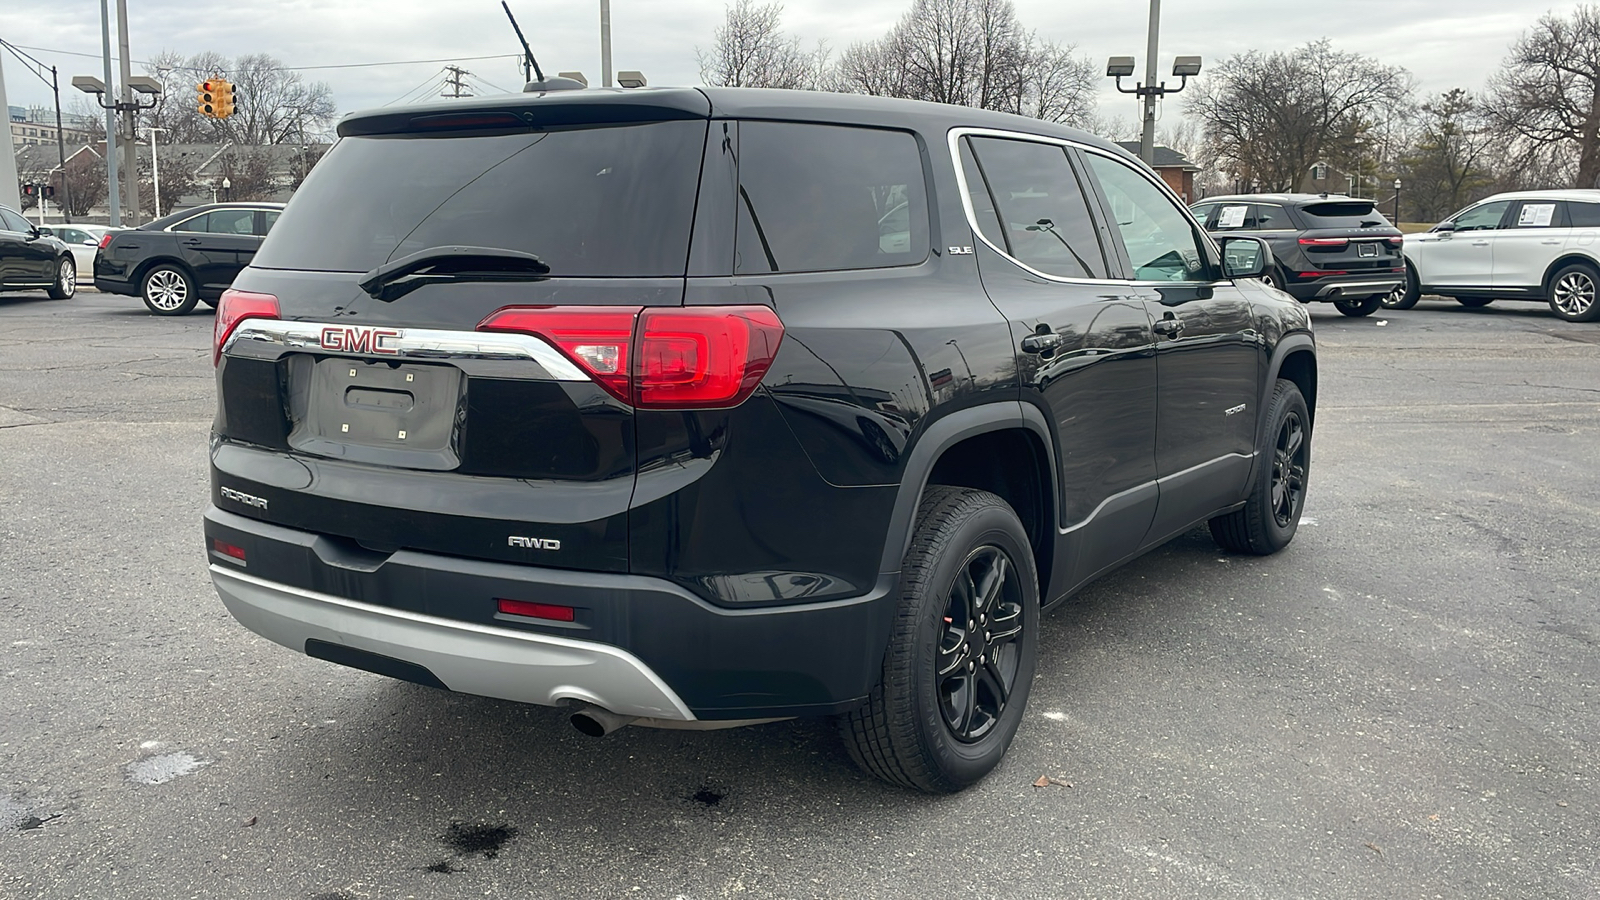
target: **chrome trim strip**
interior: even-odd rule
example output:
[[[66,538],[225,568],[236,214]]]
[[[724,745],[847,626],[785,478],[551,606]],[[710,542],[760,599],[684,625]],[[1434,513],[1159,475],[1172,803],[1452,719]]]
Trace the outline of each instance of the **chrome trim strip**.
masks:
[[[492,627],[379,606],[278,583],[212,564],[209,571],[229,611],[252,631],[304,653],[304,637],[317,637],[359,648],[426,665],[437,677],[456,676],[456,684],[444,681],[452,689],[547,705],[573,700],[592,703],[622,714],[695,722],[696,717],[670,687],[640,659],[620,648],[595,642]],[[279,608],[284,604],[319,604],[327,613]],[[248,594],[233,585],[247,585],[258,593]]]
[[[437,360],[464,359],[491,360],[530,360],[539,364],[555,381],[586,382],[591,380],[579,367],[548,343],[531,335],[503,332],[487,332],[400,328],[393,328],[394,335],[384,335],[383,352],[326,349],[322,343],[323,330],[353,327],[341,324],[288,320],[246,319],[235,330],[222,349],[225,355],[240,341],[255,341],[294,350],[307,350],[328,355],[383,359]]]
[[[1159,492],[1159,487],[1163,484],[1198,470],[1231,459],[1254,460],[1260,451],[1254,451],[1249,454],[1229,453],[1215,459],[1195,465],[1181,471],[1157,478],[1124,490],[1105,498],[1085,517],[1077,523],[1064,527],[1058,527],[1058,533],[1063,536],[1079,530],[1095,520],[1108,506],[1125,497],[1155,487]]]

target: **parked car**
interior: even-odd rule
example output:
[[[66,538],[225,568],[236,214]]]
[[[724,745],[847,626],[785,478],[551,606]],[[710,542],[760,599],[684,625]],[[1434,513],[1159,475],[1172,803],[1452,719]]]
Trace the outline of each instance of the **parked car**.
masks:
[[[66,244],[56,237],[40,230],[17,211],[0,205],[0,291],[45,290],[51,299],[69,299],[76,292],[76,269],[72,254]]]
[[[958,791],[995,767],[1024,718],[1043,614],[1100,575],[1204,523],[1227,551],[1269,555],[1292,541],[1306,495],[1318,369],[1307,310],[1259,281],[1272,255],[1257,237],[1209,238],[1160,178],[1112,143],[1036,119],[937,104],[812,92],[708,88],[546,92],[354,113],[218,307],[215,330],[218,398],[204,529],[211,576],[225,606],[245,626],[300,653],[432,687],[572,709],[572,724],[595,736],[627,724],[704,730],[798,716],[836,716],[855,761],[881,779],[929,791]]]
[[[1521,191],[1492,196],[1459,212],[1424,233],[1408,235],[1403,246],[1407,264],[1407,283],[1388,305],[1400,309],[1411,308],[1424,293],[1452,297],[1467,307],[1483,307],[1496,300],[1547,301],[1554,315],[1571,322],[1588,322],[1600,319],[1596,295],[1600,280],[1600,190]]]
[[[1277,264],[1267,271],[1264,281],[1304,302],[1332,302],[1341,313],[1350,316],[1366,316],[1377,310],[1388,295],[1403,285],[1402,235],[1375,207],[1373,201],[1328,194],[1263,194],[1209,197],[1191,208],[1212,235],[1250,235],[1267,240]]]
[[[101,225],[85,224],[59,224],[43,226],[41,230],[62,240],[70,248],[75,264],[77,281],[92,283],[94,268],[94,261],[101,242],[108,233],[124,229]]]
[[[134,228],[112,234],[101,245],[94,266],[94,287],[104,292],[141,297],[148,309],[156,315],[185,315],[201,300],[213,305],[241,269],[248,265],[283,209],[283,203],[220,203],[189,208]]]

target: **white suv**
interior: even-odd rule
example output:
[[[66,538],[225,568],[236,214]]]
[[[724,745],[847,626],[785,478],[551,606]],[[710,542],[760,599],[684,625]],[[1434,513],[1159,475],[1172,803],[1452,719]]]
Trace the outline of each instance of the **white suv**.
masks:
[[[1600,284],[1600,189],[1508,193],[1492,196],[1455,214],[1426,233],[1406,236],[1403,247],[1408,269],[1407,284],[1384,304],[1390,308],[1409,309],[1423,293],[1449,296],[1469,307],[1485,306],[1497,299],[1547,301],[1558,318],[1582,323],[1600,319],[1597,288]]]

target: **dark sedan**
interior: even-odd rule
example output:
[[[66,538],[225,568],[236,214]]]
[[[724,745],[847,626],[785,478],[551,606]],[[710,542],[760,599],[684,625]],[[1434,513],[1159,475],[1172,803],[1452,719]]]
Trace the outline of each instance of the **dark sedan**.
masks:
[[[1276,265],[1265,274],[1264,281],[1304,302],[1332,302],[1341,313],[1350,316],[1367,316],[1379,309],[1383,299],[1405,282],[1402,233],[1377,211],[1373,201],[1328,194],[1258,194],[1207,198],[1191,207],[1195,215],[1215,237],[1238,235],[1262,238],[1270,244]]]
[[[252,259],[282,210],[283,203],[223,203],[190,208],[126,231],[112,233],[101,245],[94,267],[94,285],[100,291],[141,297],[148,309],[156,315],[185,315],[201,300],[213,305],[237,275]]]

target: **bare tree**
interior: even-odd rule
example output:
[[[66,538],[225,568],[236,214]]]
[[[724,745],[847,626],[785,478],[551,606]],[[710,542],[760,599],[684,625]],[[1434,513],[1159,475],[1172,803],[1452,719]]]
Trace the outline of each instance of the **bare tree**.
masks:
[[[183,199],[198,192],[200,187],[187,160],[168,147],[158,147],[160,166],[160,210],[169,213],[179,206]],[[139,194],[144,215],[152,217],[156,214],[155,194],[152,171],[142,155],[140,161],[140,190]]]
[[[1486,193],[1495,183],[1490,167],[1497,141],[1496,133],[1485,127],[1483,110],[1470,92],[1457,88],[1430,98],[1420,106],[1415,142],[1400,158],[1402,176],[1408,187],[1406,196],[1412,221],[1435,222]]]
[[[254,145],[305,142],[326,135],[336,115],[336,107],[329,86],[323,82],[306,83],[301,76],[270,55],[260,54],[243,55],[233,60],[211,51],[185,57],[173,51],[162,51],[144,68],[166,86],[153,109],[140,115],[143,125],[162,127],[170,143],[215,143],[225,141]],[[199,114],[196,89],[201,82],[213,77],[224,77],[234,85],[235,113],[227,119],[217,120]]]
[[[1488,85],[1485,110],[1498,130],[1517,137],[1509,162],[1533,181],[1564,174],[1570,184],[1587,188],[1600,186],[1600,8],[1586,3],[1577,7],[1569,19],[1547,14],[1513,44],[1510,53]]]
[[[1088,60],[1074,55],[1075,47],[1043,40],[1020,24],[1012,0],[913,0],[912,7],[888,34],[876,41],[853,45],[842,56],[831,83],[840,90],[969,106],[1076,124],[1087,123],[1093,112],[1095,71]]]
[[[107,174],[104,157],[95,152],[83,151],[68,159],[61,177],[66,189],[58,187],[57,200],[65,201],[71,196],[67,208],[74,218],[88,215],[91,209],[107,199]],[[103,152],[104,143],[98,145]]]
[[[780,26],[783,7],[779,2],[757,3],[752,0],[737,0],[726,7],[724,24],[715,31],[713,47],[708,51],[696,48],[701,77],[707,84],[718,86],[800,89],[816,89],[820,86],[829,53],[822,43],[813,51],[803,50],[800,37],[785,35]]]
[[[212,187],[219,186],[224,177],[229,181],[230,199],[237,201],[272,200],[279,187],[273,168],[272,151],[265,146],[240,146],[226,150],[219,160],[219,175]]]
[[[1373,155],[1375,124],[1409,101],[1412,79],[1403,68],[1385,65],[1362,55],[1336,51],[1325,38],[1287,52],[1266,53],[1252,51],[1223,60],[1197,85],[1185,111],[1201,123],[1210,155],[1244,184],[1271,190],[1297,190],[1309,177],[1309,170],[1316,162],[1346,162]]]

